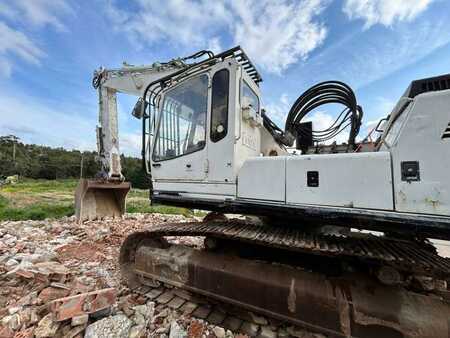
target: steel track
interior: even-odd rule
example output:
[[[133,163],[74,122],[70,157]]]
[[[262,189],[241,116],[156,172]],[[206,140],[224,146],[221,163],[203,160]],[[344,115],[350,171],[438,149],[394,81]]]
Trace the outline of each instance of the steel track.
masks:
[[[352,258],[372,264],[387,265],[397,269],[400,271],[417,275],[423,275],[447,279],[450,275],[450,260],[439,256],[431,249],[431,245],[412,241],[389,239],[381,237],[371,236],[359,238],[355,237],[340,237],[336,236],[308,234],[303,232],[299,229],[269,226],[260,226],[239,221],[225,221],[227,222],[191,223],[175,223],[158,225],[145,232],[147,236],[200,236],[213,237],[241,242],[290,251],[330,257]]]
[[[199,223],[169,223],[153,226],[148,230],[131,234],[122,245],[120,255],[121,271],[131,288],[139,287],[146,278],[154,279],[227,303],[253,311],[335,337],[377,337],[381,333],[387,337],[395,337],[400,331],[407,337],[422,330],[422,337],[444,337],[443,332],[447,332],[450,303],[446,300],[410,292],[403,288],[385,286],[366,276],[354,274],[336,278],[287,266],[286,267],[238,258],[232,258],[225,253],[204,252],[171,245],[164,240],[165,236],[203,236],[228,241],[292,252],[354,260],[374,266],[390,266],[406,274],[431,276],[446,280],[450,274],[450,261],[436,254],[430,245],[409,241],[374,237],[358,238],[305,234],[298,229],[268,226],[261,226],[233,220],[233,221]],[[302,311],[307,307],[309,312]]]

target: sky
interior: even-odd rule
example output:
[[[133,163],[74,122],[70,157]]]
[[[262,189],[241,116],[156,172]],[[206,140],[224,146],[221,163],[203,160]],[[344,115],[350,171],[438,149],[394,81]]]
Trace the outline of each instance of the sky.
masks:
[[[149,64],[191,54],[197,50],[206,49],[219,52],[240,44],[257,67],[264,80],[261,85],[263,95],[262,104],[280,127],[291,105],[301,93],[317,82],[328,80],[342,80],[352,87],[365,112],[361,136],[365,135],[379,119],[388,114],[412,80],[450,72],[450,31],[448,24],[450,0],[237,0],[219,1],[195,0],[0,0],[0,135],[14,134],[25,142],[83,150],[95,149],[95,127],[97,123],[98,97],[91,85],[93,71],[101,66],[117,68],[125,61],[133,65]],[[139,157],[140,149],[140,122],[132,117],[130,113],[136,98],[119,95],[119,121],[122,152]],[[333,118],[331,112],[323,108],[311,115],[315,128],[326,127]]]

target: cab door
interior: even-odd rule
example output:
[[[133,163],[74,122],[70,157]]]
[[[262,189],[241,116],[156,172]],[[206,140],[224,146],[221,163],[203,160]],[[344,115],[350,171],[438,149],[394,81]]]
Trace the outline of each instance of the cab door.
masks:
[[[208,161],[209,165],[208,182],[215,183],[234,184],[233,171],[233,159],[235,136],[234,125],[236,82],[236,63],[226,63],[226,67],[222,64],[211,69],[211,101],[208,142]]]
[[[207,140],[208,92],[209,76],[205,73],[186,80],[169,90],[164,94],[160,108],[159,117],[151,154],[151,170],[153,179],[157,180],[172,181],[204,181],[207,177],[208,170],[207,153]]]

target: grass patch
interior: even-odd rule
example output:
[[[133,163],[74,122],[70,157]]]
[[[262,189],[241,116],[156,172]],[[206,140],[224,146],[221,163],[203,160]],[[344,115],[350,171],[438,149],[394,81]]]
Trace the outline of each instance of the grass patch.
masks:
[[[192,217],[195,215],[193,210],[189,209],[170,206],[160,205],[150,205],[150,201],[142,201],[128,200],[126,209],[128,213],[150,213],[173,214],[177,214],[182,215],[186,217]]]
[[[47,218],[60,218],[64,216],[70,216],[74,214],[74,210],[73,206],[60,205],[38,204],[34,204],[34,205],[24,208],[4,207],[0,207],[0,220],[9,220],[13,221],[28,220],[43,220]]]
[[[14,221],[25,220],[42,220],[48,218],[59,218],[65,216],[70,216],[74,214],[74,192],[78,182],[77,180],[41,180],[23,179],[16,184],[4,186],[0,188],[0,221],[10,220]],[[179,214],[186,217],[201,216],[205,214],[188,209],[162,205],[150,205],[148,190],[132,189],[129,193],[127,199],[127,213],[150,213],[173,214]]]
[[[18,207],[10,199],[0,194],[0,221],[11,220],[11,221],[30,220],[42,220],[48,218],[60,218],[64,216],[70,216],[74,214],[74,208],[72,204],[62,203],[36,203],[22,207]],[[8,195],[13,194],[9,192]]]
[[[74,191],[78,183],[78,181],[74,179],[52,180],[42,180],[26,179],[22,179],[16,184],[7,185],[1,188],[1,192],[12,193],[25,193],[25,192],[34,194],[55,192],[64,193],[62,192],[73,194]]]

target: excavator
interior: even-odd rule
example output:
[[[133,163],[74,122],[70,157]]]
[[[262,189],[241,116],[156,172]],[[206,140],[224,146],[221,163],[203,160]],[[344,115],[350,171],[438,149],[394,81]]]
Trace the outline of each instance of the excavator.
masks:
[[[122,275],[130,287],[161,282],[334,337],[450,337],[450,259],[438,255],[433,239],[450,240],[450,74],[412,81],[393,109],[374,129],[380,135],[375,139],[358,137],[364,112],[350,87],[339,80],[318,83],[299,96],[288,112],[284,129],[277,126],[262,107],[260,86],[262,78],[242,47],[238,46],[218,54],[203,50],[189,56],[146,66],[125,65],[117,69],[99,69],[94,73],[93,84],[99,95],[98,155],[102,169],[95,179],[81,180],[76,192],[76,214],[79,221],[124,215],[126,196],[130,188],[121,172],[116,93],[121,92],[139,97],[131,115],[142,121],[142,160],[144,173],[150,177],[150,202],[209,211],[203,221],[154,225],[128,236],[122,245],[119,257]],[[310,114],[325,105],[342,108],[329,128],[316,130]],[[203,239],[203,248],[194,248],[171,243],[166,236],[195,236]],[[332,141],[343,132],[348,132],[348,139],[340,145]]]

